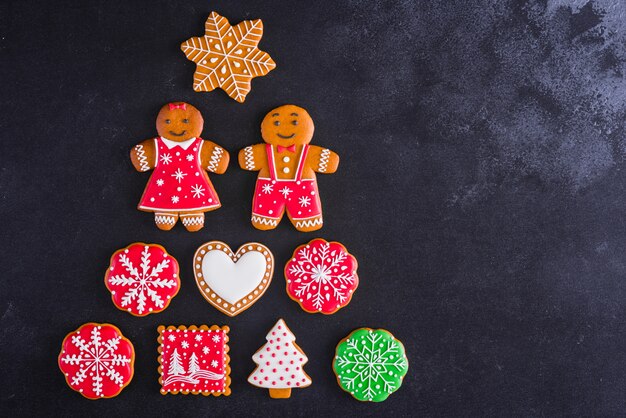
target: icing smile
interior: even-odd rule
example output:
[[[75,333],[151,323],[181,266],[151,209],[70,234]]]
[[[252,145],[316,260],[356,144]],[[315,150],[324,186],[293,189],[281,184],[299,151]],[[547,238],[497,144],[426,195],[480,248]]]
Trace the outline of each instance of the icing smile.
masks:
[[[279,138],[288,139],[293,138],[295,135],[295,133],[290,134],[292,135],[286,136],[282,135],[279,133],[277,133],[277,136],[281,137]]]
[[[176,133],[172,131],[169,131],[169,133],[175,136],[183,136],[186,132],[186,130],[184,130],[180,133]]]

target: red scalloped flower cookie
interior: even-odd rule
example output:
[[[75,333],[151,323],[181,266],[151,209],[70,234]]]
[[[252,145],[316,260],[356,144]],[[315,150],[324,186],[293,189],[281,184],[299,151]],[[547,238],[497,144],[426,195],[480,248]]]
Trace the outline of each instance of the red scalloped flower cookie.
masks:
[[[134,348],[131,342],[123,336],[118,328],[110,324],[87,323],[65,337],[58,360],[59,367],[64,374],[68,385],[73,389],[89,399],[111,398],[117,396],[132,379],[134,371]]]
[[[358,262],[346,249],[343,245],[337,242],[330,242],[317,238],[307,244],[300,246],[295,250],[292,257],[285,267],[285,274],[287,285],[286,289],[290,298],[299,303],[303,310],[312,313],[332,314],[348,304],[359,283],[357,272]]]
[[[156,244],[133,243],[127,247],[116,251],[111,258],[110,265],[105,274],[105,283],[112,296],[113,301],[117,308],[137,316],[145,316],[151,313],[158,313],[167,308],[171,300],[178,292],[180,288],[179,265],[176,259],[167,253],[164,247]]]

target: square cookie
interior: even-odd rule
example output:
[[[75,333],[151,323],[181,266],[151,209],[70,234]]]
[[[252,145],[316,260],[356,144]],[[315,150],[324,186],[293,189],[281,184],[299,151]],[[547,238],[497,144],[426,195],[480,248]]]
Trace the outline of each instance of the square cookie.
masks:
[[[161,394],[197,394],[218,396],[222,395],[226,396],[230,395],[230,376],[228,336],[229,327],[225,326],[221,327],[214,325],[210,327],[203,325],[199,327],[193,325],[188,327],[158,326],[159,358],[159,382],[161,386]]]

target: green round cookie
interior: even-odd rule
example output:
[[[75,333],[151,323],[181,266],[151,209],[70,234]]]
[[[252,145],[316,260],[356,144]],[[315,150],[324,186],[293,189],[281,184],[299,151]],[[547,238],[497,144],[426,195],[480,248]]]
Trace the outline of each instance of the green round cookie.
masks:
[[[379,402],[386,400],[388,396],[399,388],[408,370],[408,362],[403,344],[389,332],[383,329],[376,329],[362,328],[354,331],[337,345],[333,366],[340,387],[351,394],[356,400]]]

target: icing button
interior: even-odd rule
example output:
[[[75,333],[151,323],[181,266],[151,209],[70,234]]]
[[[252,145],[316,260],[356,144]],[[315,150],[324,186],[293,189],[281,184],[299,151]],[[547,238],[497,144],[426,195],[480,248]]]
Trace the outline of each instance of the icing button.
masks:
[[[288,167],[284,167],[282,171],[284,172],[282,173],[289,173],[290,171],[290,170]]]
[[[290,161],[290,157],[286,156],[281,160],[286,163]]]

